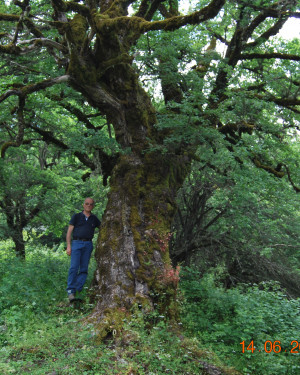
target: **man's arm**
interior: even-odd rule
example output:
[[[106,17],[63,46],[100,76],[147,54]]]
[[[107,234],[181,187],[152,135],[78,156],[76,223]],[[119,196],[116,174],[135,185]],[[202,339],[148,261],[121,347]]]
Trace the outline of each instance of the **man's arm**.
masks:
[[[72,234],[74,227],[73,225],[69,225],[66,237],[67,248],[66,251],[67,255],[71,256],[71,240]]]

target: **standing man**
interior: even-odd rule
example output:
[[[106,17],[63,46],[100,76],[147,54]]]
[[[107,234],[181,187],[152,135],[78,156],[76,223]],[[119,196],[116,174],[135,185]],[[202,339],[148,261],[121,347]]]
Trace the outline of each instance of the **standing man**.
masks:
[[[92,212],[94,205],[94,200],[91,198],[86,198],[83,205],[84,210],[81,212],[73,215],[69,223],[66,239],[67,245],[66,253],[71,256],[71,260],[67,283],[67,291],[70,303],[75,298],[76,292],[80,292],[82,290],[88,274],[88,266],[93,248],[92,239],[93,238],[95,229],[100,227],[101,222]],[[73,240],[71,244],[71,241],[72,232],[73,234]]]

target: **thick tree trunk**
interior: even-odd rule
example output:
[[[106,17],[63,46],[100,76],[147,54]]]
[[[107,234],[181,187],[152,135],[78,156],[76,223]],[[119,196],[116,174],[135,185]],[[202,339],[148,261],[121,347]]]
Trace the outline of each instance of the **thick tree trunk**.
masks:
[[[170,316],[174,315],[171,301],[175,295],[178,278],[175,271],[171,269],[168,246],[171,222],[175,212],[175,204],[174,200],[177,189],[182,182],[187,172],[187,161],[184,157],[166,156],[152,153],[148,153],[143,158],[132,154],[122,156],[120,163],[115,167],[111,182],[111,189],[106,210],[103,219],[96,252],[97,268],[95,275],[95,282],[97,301],[96,311],[101,315],[106,309],[123,308],[130,309],[135,303],[147,309],[152,309],[156,306],[162,311]]]

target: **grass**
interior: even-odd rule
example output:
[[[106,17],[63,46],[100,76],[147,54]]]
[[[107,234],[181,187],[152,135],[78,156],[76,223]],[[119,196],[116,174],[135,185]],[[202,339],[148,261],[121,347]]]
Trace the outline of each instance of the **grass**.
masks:
[[[92,325],[87,324],[85,319],[93,309],[86,297],[80,309],[76,309],[69,304],[66,295],[66,279],[70,260],[60,248],[55,252],[46,248],[28,248],[26,262],[15,258],[9,242],[1,242],[0,250],[0,374],[15,374],[54,375],[75,374],[112,375],[129,374],[147,375],[162,374],[199,375],[203,373],[203,367],[211,366],[208,362],[221,364],[213,353],[202,348],[197,339],[187,339],[176,326],[167,325],[162,317],[155,316],[156,324],[150,331],[139,311],[135,312],[130,321],[125,321],[122,333],[102,342],[98,342]],[[92,260],[87,285],[90,283],[95,265]],[[223,373],[234,374],[234,370],[224,369]],[[84,293],[89,294],[87,288]]]
[[[154,312],[150,319],[154,324],[149,330],[149,323],[138,309],[134,310],[130,320],[124,320],[123,331],[100,343],[93,327],[86,319],[94,308],[89,302],[87,286],[84,292],[85,296],[84,302],[78,310],[68,303],[66,292],[66,281],[69,265],[69,260],[62,248],[55,251],[45,248],[28,248],[26,261],[16,259],[12,250],[12,244],[8,241],[0,243],[0,374],[68,375],[72,374],[95,375],[156,375],[169,374],[178,375],[224,374],[263,375],[298,375],[300,370],[299,360],[300,350],[300,299],[291,300],[272,282],[257,286],[246,285],[228,291],[218,285],[212,273],[200,276],[194,269],[185,269],[181,276],[179,298],[183,321],[171,324],[166,322],[164,317]],[[256,347],[262,349],[267,340],[273,343],[279,339],[284,350],[279,353],[251,351],[251,339]],[[87,285],[91,282],[96,263],[92,259]],[[295,339],[299,345],[294,353],[290,353],[291,343]],[[241,343],[245,340],[245,351],[243,354]]]

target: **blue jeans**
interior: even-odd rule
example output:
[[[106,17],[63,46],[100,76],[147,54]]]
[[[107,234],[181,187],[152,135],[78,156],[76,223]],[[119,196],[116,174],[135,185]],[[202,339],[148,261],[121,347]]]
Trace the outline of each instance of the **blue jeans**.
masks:
[[[77,290],[79,293],[84,285],[87,278],[88,272],[88,267],[91,255],[93,249],[93,245],[91,241],[87,241],[73,240],[71,247],[71,261],[70,266],[67,283],[67,290],[68,294],[75,294]]]

